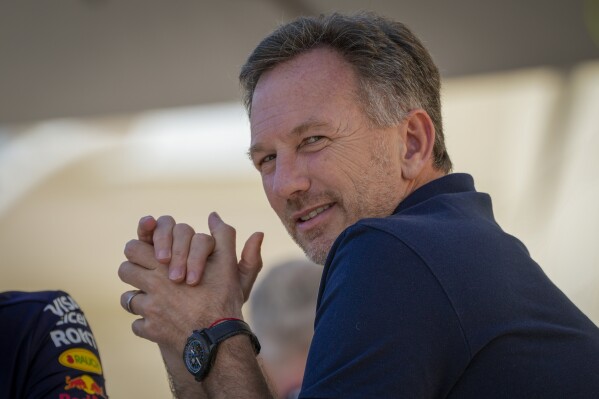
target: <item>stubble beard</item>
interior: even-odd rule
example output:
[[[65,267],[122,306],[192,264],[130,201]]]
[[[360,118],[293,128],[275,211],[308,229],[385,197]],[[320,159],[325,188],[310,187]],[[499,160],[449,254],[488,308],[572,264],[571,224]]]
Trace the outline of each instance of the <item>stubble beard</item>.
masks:
[[[331,249],[338,236],[346,229],[356,223],[361,219],[373,217],[385,217],[391,214],[392,210],[390,210],[385,207],[375,207],[369,208],[360,203],[356,203],[355,206],[348,210],[341,207],[340,204],[336,204],[337,209],[334,211],[341,211],[345,216],[345,225],[341,226],[338,232],[326,231],[327,226],[320,227],[311,231],[307,234],[301,236],[287,226],[287,231],[295,242],[304,252],[307,257],[313,262],[320,265],[324,265]]]
[[[303,251],[310,260],[317,264],[324,265],[334,242],[345,229],[365,218],[377,218],[390,216],[399,202],[397,188],[392,184],[376,184],[376,182],[389,182],[389,176],[394,174],[389,152],[383,140],[377,140],[372,153],[368,174],[360,177],[354,183],[354,191],[343,196],[337,195],[333,192],[328,190],[320,194],[306,194],[287,201],[286,216],[296,211],[302,209],[307,205],[321,203],[335,203],[335,212],[340,212],[344,223],[337,232],[330,231],[330,226],[322,226],[300,236],[294,228],[296,222],[287,217],[283,222],[290,236]]]
[[[309,236],[314,236],[314,238],[308,237],[299,237],[290,232],[291,237],[304,252],[307,257],[313,262],[320,265],[324,265],[333,243],[336,238],[328,238],[323,236],[323,229],[318,228]]]
[[[324,265],[331,249],[338,236],[347,228],[364,218],[379,217],[385,217],[391,214],[395,206],[392,199],[396,193],[395,189],[383,186],[375,189],[366,181],[358,181],[355,187],[357,191],[345,199],[328,192],[322,195],[306,197],[302,200],[292,200],[287,208],[289,214],[298,209],[302,209],[303,204],[311,204],[327,202],[335,202],[334,212],[339,212],[342,217],[344,224],[339,227],[339,231],[331,231],[331,226],[321,226],[301,235],[294,229],[295,221],[288,219],[284,223],[289,235],[311,261],[317,264]],[[383,173],[375,173],[377,179]]]
[[[317,264],[324,265],[326,261],[328,254],[334,242],[341,231],[336,233],[329,231],[330,226],[320,226],[302,234],[295,229],[296,222],[286,215],[291,215],[300,210],[315,204],[330,203],[335,203],[336,211],[343,210],[343,200],[330,191],[326,191],[318,194],[304,194],[289,200],[285,211],[285,219],[283,222],[289,235],[311,261]]]

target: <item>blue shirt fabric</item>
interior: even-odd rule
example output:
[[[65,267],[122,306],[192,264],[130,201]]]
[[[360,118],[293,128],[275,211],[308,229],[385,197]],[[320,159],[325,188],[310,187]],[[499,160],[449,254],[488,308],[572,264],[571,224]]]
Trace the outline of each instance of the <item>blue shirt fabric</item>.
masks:
[[[599,329],[549,280],[521,242],[501,229],[494,219],[490,196],[476,192],[472,178],[465,174],[451,174],[426,184],[408,196],[388,218],[365,219],[346,229],[334,243],[324,268],[318,300],[314,334],[300,398],[599,398]]]
[[[77,303],[64,291],[22,292],[12,291],[0,293],[0,398],[15,399],[51,398],[62,399],[94,399],[107,398],[102,367],[95,339],[85,316]]]

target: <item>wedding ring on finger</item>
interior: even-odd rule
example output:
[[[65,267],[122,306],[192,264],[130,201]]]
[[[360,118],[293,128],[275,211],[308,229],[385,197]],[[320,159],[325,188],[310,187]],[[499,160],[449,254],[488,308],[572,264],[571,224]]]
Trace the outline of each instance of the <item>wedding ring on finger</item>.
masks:
[[[134,315],[138,315],[132,310],[131,306],[131,303],[134,297],[139,294],[143,292],[144,291],[138,290],[132,290],[134,291],[129,291],[126,293],[127,295],[125,303],[125,310]]]

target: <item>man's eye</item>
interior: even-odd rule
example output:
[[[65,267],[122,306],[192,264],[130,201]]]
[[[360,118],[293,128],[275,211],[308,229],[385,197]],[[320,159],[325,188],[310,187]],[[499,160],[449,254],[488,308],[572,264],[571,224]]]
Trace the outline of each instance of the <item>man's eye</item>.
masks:
[[[303,141],[302,145],[311,144],[312,144],[321,140],[322,138],[323,140],[323,136],[310,136]]]
[[[268,155],[263,158],[260,163],[262,164],[266,163],[275,159],[277,157],[273,154],[269,155]]]

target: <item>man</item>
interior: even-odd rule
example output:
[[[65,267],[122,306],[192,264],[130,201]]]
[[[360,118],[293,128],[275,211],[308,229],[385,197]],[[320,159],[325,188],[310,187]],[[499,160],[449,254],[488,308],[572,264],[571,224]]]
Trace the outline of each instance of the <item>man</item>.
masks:
[[[504,233],[494,220],[489,196],[476,192],[470,175],[450,174],[451,162],[445,149],[441,124],[438,71],[424,47],[405,26],[367,13],[349,17],[335,14],[317,18],[302,18],[278,29],[258,46],[242,69],[241,79],[251,123],[250,157],[261,175],[267,199],[293,238],[313,261],[324,264],[313,338],[299,398],[577,398],[599,396],[599,330],[551,283],[518,240]],[[259,348],[241,322],[241,308],[260,266],[260,232],[249,237],[237,262],[234,229],[213,213],[207,218],[211,235],[200,234],[168,217],[141,219],[138,232],[139,240],[128,243],[125,252],[128,259],[118,270],[123,281],[143,290],[122,295],[134,312],[144,317],[133,322],[134,333],[158,343],[180,397],[271,397],[255,356]],[[186,341],[192,331],[205,328],[210,335],[222,335],[217,353],[195,333]],[[225,338],[225,330],[236,334]],[[185,277],[190,284],[178,284]]]
[[[11,291],[0,293],[0,370],[0,398],[46,398],[69,399],[83,398],[94,399],[107,398],[104,375],[96,341],[84,313],[72,297],[63,291],[48,291],[30,292]]]
[[[312,337],[318,289],[322,271],[321,267],[305,260],[293,260],[273,266],[253,290],[249,300],[251,325],[254,332],[260,339],[261,347],[261,355],[266,373],[276,395],[280,399],[294,399],[298,397],[304,373],[306,361]]]

